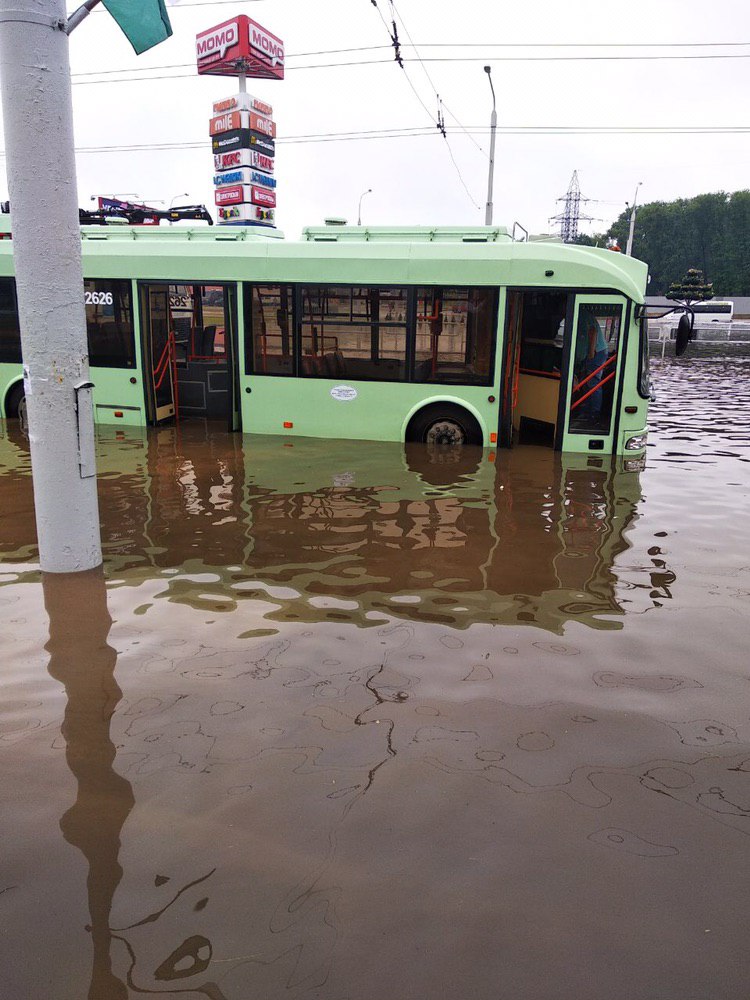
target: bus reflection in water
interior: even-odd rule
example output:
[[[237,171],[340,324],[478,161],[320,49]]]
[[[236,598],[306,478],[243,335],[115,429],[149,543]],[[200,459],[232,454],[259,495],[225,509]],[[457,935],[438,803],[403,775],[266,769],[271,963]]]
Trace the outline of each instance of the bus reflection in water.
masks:
[[[174,569],[190,573],[210,570],[217,581],[193,583],[178,572],[166,576],[164,597],[202,609],[234,610],[245,596],[270,600],[265,586],[277,587],[264,622],[337,620],[370,626],[369,611],[466,627],[475,622],[530,624],[558,633],[571,618],[602,630],[621,627],[614,617],[625,614],[617,592],[624,589],[614,563],[629,546],[627,535],[641,497],[638,473],[622,471],[617,459],[557,455],[542,448],[522,448],[495,455],[474,447],[456,451],[385,443],[369,445],[364,453],[354,445],[307,440],[245,439],[194,429],[162,428],[142,438],[100,427],[99,458],[103,542],[110,573],[127,586]],[[658,595],[673,582],[670,573],[644,555],[630,563],[652,567],[627,582],[629,594]],[[5,558],[29,559],[33,550],[33,523],[19,518],[4,548]],[[6,485],[31,494],[27,460],[22,474]],[[326,598],[356,606],[332,607]]]

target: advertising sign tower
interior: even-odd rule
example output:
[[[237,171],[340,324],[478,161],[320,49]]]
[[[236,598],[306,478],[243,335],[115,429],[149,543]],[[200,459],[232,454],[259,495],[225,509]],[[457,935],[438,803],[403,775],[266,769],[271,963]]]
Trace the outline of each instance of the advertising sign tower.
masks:
[[[280,80],[284,78],[284,46],[282,41],[245,15],[239,15],[196,36],[197,69],[200,75],[236,76],[239,80],[239,93],[214,102],[209,126],[214,162],[214,185],[219,224],[275,227],[276,185],[274,174],[276,128],[271,105],[247,93],[246,78]]]

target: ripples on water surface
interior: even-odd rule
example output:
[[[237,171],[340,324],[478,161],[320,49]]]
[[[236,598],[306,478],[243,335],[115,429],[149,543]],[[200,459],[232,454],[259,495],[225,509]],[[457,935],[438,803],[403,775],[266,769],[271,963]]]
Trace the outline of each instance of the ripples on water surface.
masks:
[[[748,835],[750,828],[749,535],[750,354],[739,348],[653,363],[656,392],[647,469],[640,474],[532,448],[464,456],[458,465],[391,445],[239,439],[198,427],[154,432],[146,439],[101,435],[98,457],[108,593],[96,574],[38,582],[27,452],[12,428],[0,435],[0,627],[3,643],[0,757],[2,776],[0,899],[2,997],[115,1000],[159,993],[212,1000],[455,998],[554,1000],[734,1000],[747,995]]]

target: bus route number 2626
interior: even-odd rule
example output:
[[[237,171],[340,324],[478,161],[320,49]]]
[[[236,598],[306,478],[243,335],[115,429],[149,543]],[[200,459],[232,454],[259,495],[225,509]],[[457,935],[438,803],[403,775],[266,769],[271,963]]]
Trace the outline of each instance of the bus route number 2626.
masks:
[[[111,291],[105,292],[85,291],[85,305],[113,305],[113,295]]]

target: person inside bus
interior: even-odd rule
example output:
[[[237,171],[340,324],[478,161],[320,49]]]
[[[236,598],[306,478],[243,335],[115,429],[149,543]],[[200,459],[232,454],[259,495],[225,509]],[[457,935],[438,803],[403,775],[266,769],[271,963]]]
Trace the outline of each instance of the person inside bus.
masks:
[[[576,381],[580,383],[587,379],[581,389],[582,395],[590,394],[578,408],[581,417],[591,423],[597,422],[601,413],[603,392],[599,386],[602,376],[601,367],[608,358],[608,345],[601,326],[592,308],[584,306],[580,310],[575,352],[575,369]],[[595,392],[590,391],[596,387]]]

